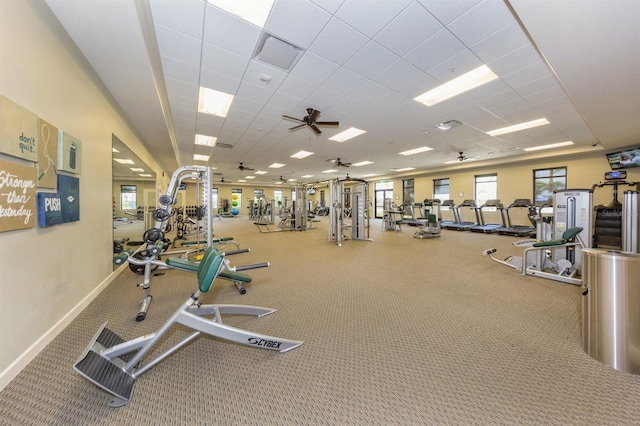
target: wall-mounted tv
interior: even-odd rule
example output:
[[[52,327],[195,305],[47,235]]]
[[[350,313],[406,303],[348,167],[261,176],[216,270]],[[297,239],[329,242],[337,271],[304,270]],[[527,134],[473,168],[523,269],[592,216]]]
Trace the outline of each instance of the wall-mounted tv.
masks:
[[[617,152],[607,153],[606,156],[612,170],[624,169],[629,168],[636,167],[640,167],[640,148],[635,148]]]

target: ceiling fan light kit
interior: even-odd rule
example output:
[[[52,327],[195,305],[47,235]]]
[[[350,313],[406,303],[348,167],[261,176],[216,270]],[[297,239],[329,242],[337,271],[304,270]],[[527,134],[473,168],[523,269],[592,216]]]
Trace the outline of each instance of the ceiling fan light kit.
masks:
[[[301,119],[285,115],[282,115],[283,118],[297,122],[302,123],[288,129],[291,131],[296,130],[302,128],[306,126],[310,128],[316,135],[320,135],[322,133],[318,126],[339,126],[339,122],[335,121],[317,121],[317,118],[320,116],[321,112],[312,108],[306,108],[307,115]]]

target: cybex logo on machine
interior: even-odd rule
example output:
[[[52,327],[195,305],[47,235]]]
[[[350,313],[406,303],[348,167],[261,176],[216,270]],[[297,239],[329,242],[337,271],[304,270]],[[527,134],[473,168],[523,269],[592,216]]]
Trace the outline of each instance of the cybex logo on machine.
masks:
[[[248,340],[249,344],[259,346],[276,349],[279,348],[282,342],[280,342],[269,340],[254,338],[249,338]]]

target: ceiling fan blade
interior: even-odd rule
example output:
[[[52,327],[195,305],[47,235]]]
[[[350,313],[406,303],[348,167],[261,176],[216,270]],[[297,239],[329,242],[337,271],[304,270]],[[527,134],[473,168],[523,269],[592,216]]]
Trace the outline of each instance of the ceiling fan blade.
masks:
[[[304,121],[300,119],[293,117],[285,115],[282,115],[282,118],[288,119],[294,121],[304,123]]]
[[[306,124],[302,124],[295,126],[288,129],[288,130],[292,131],[290,130],[296,130],[298,129],[306,126]]]
[[[319,126],[339,126],[339,122],[335,121],[322,121],[320,122],[316,122],[315,124]]]
[[[310,121],[315,122],[318,117],[319,117],[320,113],[321,112],[317,110],[313,110],[309,113],[309,117]]]
[[[309,127],[318,135],[322,133],[318,127],[314,124],[310,124]]]

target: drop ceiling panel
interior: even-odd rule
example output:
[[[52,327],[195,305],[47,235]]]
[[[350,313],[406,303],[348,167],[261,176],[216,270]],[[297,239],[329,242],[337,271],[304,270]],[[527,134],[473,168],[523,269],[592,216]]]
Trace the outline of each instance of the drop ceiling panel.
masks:
[[[442,28],[439,22],[422,7],[416,3],[412,3],[396,17],[374,37],[374,40],[383,46],[401,56],[418,46],[424,40],[429,38]]]
[[[431,0],[418,0],[419,3],[423,5],[426,9],[444,25],[446,25],[451,22],[483,0],[457,0],[453,1]]]
[[[449,81],[482,65],[482,62],[469,50],[464,50],[454,56],[447,59],[428,70],[428,74],[441,83]]]
[[[167,57],[161,57],[162,66],[165,78],[169,78],[195,84],[197,85],[200,71],[199,71],[198,67]]]
[[[339,67],[338,65],[312,52],[305,52],[289,74],[317,84],[321,83],[328,79],[332,74],[336,72]]]
[[[201,0],[181,0],[179,4],[172,0],[149,0],[154,22],[182,33],[198,39],[202,38],[202,25],[204,12],[205,2]],[[194,25],[194,23],[200,23],[200,25]]]
[[[249,63],[249,59],[245,57],[235,54],[229,51],[207,43],[202,46],[202,67],[208,70],[221,74],[239,78],[243,75]]]
[[[310,47],[309,50],[339,65],[342,65],[368,42],[368,38],[343,22],[337,19],[332,18]]]
[[[195,66],[199,66],[200,62],[201,44],[200,40],[156,24],[156,37],[158,42],[158,46],[163,56],[172,58],[178,61],[186,63]]]
[[[256,44],[262,31],[257,27],[245,21],[227,13],[212,5],[208,5],[205,20],[204,41],[232,52],[247,58],[251,58],[255,49]]]
[[[336,14],[337,17],[360,32],[371,38],[372,38],[389,23],[388,22],[410,4],[410,0],[379,1],[375,2],[375,7],[368,7],[371,5],[362,1],[351,1],[347,0],[341,7]]]
[[[420,69],[426,72],[433,67],[458,53],[463,51],[465,47],[457,38],[446,29],[442,29],[419,45],[416,48],[404,55],[404,59]]]
[[[394,89],[404,84],[407,80],[416,78],[417,77],[423,75],[423,72],[403,59],[398,59],[373,77],[373,80],[391,89]]]
[[[370,41],[349,60],[345,63],[345,67],[357,73],[366,77],[371,78],[396,60],[397,60],[397,56],[385,48],[374,42]]]
[[[304,100],[305,105],[309,105],[315,109],[318,109],[322,111],[330,107],[334,104],[345,95],[341,93],[325,87],[320,87],[311,94]],[[340,121],[336,118],[332,119],[328,119],[325,117],[320,120],[327,121]]]
[[[286,1],[288,0],[277,0],[272,10],[266,25],[265,30],[279,38],[304,49],[308,48],[322,29],[331,18],[331,15],[316,5],[306,0]]]
[[[465,13],[447,25],[447,28],[467,46],[471,46],[510,24],[514,22],[514,18],[504,4],[503,0],[484,0],[470,9]]]
[[[345,68],[340,68],[330,77],[323,84],[324,87],[347,95],[368,80],[365,77]]]
[[[515,21],[504,28],[481,40],[470,48],[483,62],[488,63],[503,56],[508,54],[513,51],[528,45],[529,42],[519,25]]]
[[[195,82],[200,86],[216,90],[225,93],[232,94],[236,93],[241,82],[241,80],[225,75],[213,72],[205,69],[201,69],[201,73],[198,80]]]

